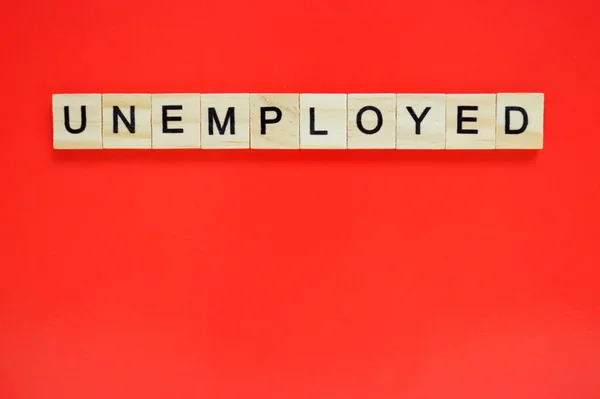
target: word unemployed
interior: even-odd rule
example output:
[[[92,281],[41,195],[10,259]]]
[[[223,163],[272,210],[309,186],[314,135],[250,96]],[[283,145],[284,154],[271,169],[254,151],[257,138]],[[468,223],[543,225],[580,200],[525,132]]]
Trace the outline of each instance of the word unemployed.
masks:
[[[53,95],[54,149],[147,148],[183,148],[334,149],[541,149],[543,145],[543,121],[544,95],[540,93],[500,93],[496,94],[57,94]]]

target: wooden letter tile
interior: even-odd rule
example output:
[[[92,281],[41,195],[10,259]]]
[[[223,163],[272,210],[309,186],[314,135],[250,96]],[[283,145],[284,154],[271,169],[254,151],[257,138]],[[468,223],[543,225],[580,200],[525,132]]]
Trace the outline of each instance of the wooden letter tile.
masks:
[[[250,148],[250,113],[249,94],[202,94],[201,101],[202,148],[206,149],[217,149]]]
[[[99,94],[56,94],[52,96],[53,108],[53,147],[57,149],[102,149],[102,96]]]
[[[152,94],[152,148],[163,149],[197,148],[201,148],[200,99],[200,94]]]
[[[138,148],[151,148],[151,94],[104,94],[102,99],[103,119],[103,126],[102,131],[104,148],[125,148],[129,149]]]
[[[250,142],[251,148],[266,149],[299,149],[299,94],[250,94],[251,119],[250,134]]]
[[[543,149],[543,143],[544,93],[499,93],[497,96],[497,104],[496,149]],[[507,120],[510,122],[507,127]]]
[[[446,94],[398,94],[397,99],[397,149],[444,149],[446,145]]]
[[[347,148],[347,94],[300,94],[300,147],[304,149],[343,149]]]
[[[496,94],[448,94],[446,98],[446,149],[495,149],[495,140]]]
[[[348,140],[347,144],[349,149],[395,149],[396,137],[396,94],[348,94],[348,110],[347,114],[348,134]]]

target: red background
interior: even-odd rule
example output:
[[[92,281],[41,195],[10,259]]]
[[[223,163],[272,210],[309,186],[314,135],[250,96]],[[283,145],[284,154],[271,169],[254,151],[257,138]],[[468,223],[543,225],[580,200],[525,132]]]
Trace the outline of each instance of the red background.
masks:
[[[43,1],[2,1],[0,16],[3,95],[0,100],[2,128],[0,266],[0,398],[148,398],[328,398],[600,398],[600,249],[600,197],[597,113],[599,54],[598,4],[593,1],[295,1]],[[51,93],[136,92],[468,92],[545,92],[545,148],[541,151],[134,151],[52,151]]]

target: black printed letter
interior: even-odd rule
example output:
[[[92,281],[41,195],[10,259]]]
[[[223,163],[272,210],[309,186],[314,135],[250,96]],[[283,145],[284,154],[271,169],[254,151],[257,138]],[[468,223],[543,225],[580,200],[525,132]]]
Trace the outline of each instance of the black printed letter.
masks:
[[[265,135],[266,133],[266,125],[268,124],[272,124],[277,123],[281,120],[282,116],[282,112],[279,108],[270,106],[272,107],[262,107],[260,108],[261,118],[261,135]],[[266,119],[266,113],[270,111],[271,112],[275,112],[276,114],[275,118],[271,119]]]
[[[163,133],[182,133],[184,132],[183,128],[168,128],[167,123],[170,121],[181,121],[183,117],[179,116],[168,116],[168,110],[182,110],[184,106],[180,105],[168,105],[162,107],[162,123]]]
[[[135,107],[130,105],[130,121],[127,120],[124,115],[121,111],[118,106],[113,106],[113,133],[118,133],[118,117],[122,120],[125,126],[130,133],[135,133]]]
[[[309,113],[310,131],[309,135],[327,135],[329,131],[325,130],[315,130],[315,108],[310,106]]]
[[[417,116],[412,107],[408,106],[407,109],[409,113],[415,122],[416,126],[415,130],[415,134],[420,135],[421,133],[421,123],[430,110],[432,108],[430,107],[426,107],[420,116]]]
[[[64,106],[64,117],[65,127],[68,132],[74,134],[78,134],[84,131],[86,127],[87,120],[86,115],[86,106],[81,106],[81,125],[79,128],[75,129],[71,128],[70,123],[70,119],[69,108],[68,106]]]
[[[383,117],[380,110],[373,106],[366,106],[361,108],[357,114],[356,119],[357,126],[359,130],[363,133],[368,134],[373,134],[377,132],[381,129],[383,122]],[[371,111],[375,112],[377,118],[377,122],[376,127],[370,130],[365,129],[362,123],[362,114],[367,111]]]
[[[463,111],[477,111],[479,106],[458,106],[457,111],[457,134],[477,134],[479,130],[475,129],[463,129],[462,126],[463,121],[466,122],[476,122],[478,118],[474,117],[462,117]]]
[[[505,109],[505,134],[518,134],[523,133],[526,129],[528,125],[528,115],[526,111],[522,107],[514,106],[507,106]],[[510,129],[510,111],[516,111],[521,113],[523,117],[523,124],[520,128],[516,129]]]
[[[214,132],[214,125],[215,123],[219,134],[224,135],[228,123],[231,123],[231,127],[230,131],[233,136],[235,133],[235,120],[234,107],[228,107],[225,119],[222,125],[219,120],[215,108],[211,107],[208,110],[208,118],[209,130],[208,134],[213,136]]]

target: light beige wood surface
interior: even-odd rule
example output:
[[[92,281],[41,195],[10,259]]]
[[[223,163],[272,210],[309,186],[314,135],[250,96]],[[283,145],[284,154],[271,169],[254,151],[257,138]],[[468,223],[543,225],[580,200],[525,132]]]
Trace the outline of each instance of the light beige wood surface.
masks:
[[[347,145],[349,149],[393,149],[396,145],[396,94],[348,94],[348,105],[347,120],[348,132]],[[363,129],[369,132],[374,131],[380,123],[379,130],[373,133],[364,133],[358,126],[359,114]],[[380,113],[380,117],[374,110],[364,107],[375,107]]]
[[[544,138],[544,93],[458,94],[309,94],[268,93],[194,94],[58,94],[52,95],[53,113],[53,145],[55,149],[132,148],[221,148],[294,149],[386,149],[542,149]],[[167,105],[181,108],[169,108],[167,127],[163,126],[163,109]],[[69,111],[69,122],[65,122],[65,106]],[[135,114],[135,123],[132,128],[131,106]],[[314,124],[311,129],[311,109],[314,109]],[[165,132],[164,128],[183,130],[179,132]],[[507,114],[511,123],[507,128]]]
[[[250,148],[250,111],[249,94],[202,94],[201,99],[201,116],[202,148],[207,149],[219,149]],[[216,119],[208,117],[210,115],[216,115]],[[219,126],[224,130],[223,134],[220,133]]]
[[[152,94],[152,148],[163,149],[201,148],[200,94]],[[164,108],[174,106],[182,108],[180,109]],[[180,130],[183,132],[167,132],[170,130]],[[166,124],[163,115],[166,111]]]
[[[307,149],[343,149],[347,148],[347,94],[300,94],[300,148]],[[326,131],[326,134],[311,134],[310,125],[310,109],[314,107],[314,131]]]
[[[299,94],[250,94],[250,108],[251,112],[250,129],[250,146],[254,149],[299,149],[300,110],[299,107]],[[277,107],[281,112],[281,118],[279,122],[266,124],[264,134],[261,133],[261,108],[266,107]],[[265,112],[265,120],[273,120],[276,116],[274,111]]]
[[[496,94],[448,94],[446,98],[446,149],[495,149],[495,140]],[[476,134],[458,133],[459,122],[458,119],[458,108],[464,106],[473,107],[477,107],[477,110],[464,110],[462,114],[463,121],[461,125],[463,130],[477,130]],[[476,121],[468,121],[469,118],[476,118]]]
[[[396,145],[398,149],[444,149],[446,145],[446,94],[397,94],[397,143]],[[420,122],[415,121],[415,116],[418,121]]]
[[[103,148],[142,149],[147,148],[151,148],[152,141],[151,126],[151,94],[105,94],[102,96],[103,124],[102,130],[103,142]],[[135,133],[129,132],[124,123],[118,118],[118,131],[116,134],[113,129],[113,117],[114,113],[113,109],[116,105],[124,116],[130,122],[130,107],[134,106],[135,124]]]
[[[496,149],[543,149],[544,93],[497,93],[496,140]],[[517,134],[506,134],[506,107],[521,107],[527,114],[528,123],[524,132]],[[517,130],[523,126],[524,118],[520,111],[510,111],[510,130]]]
[[[52,96],[53,112],[53,147],[56,149],[102,149],[102,98],[101,94],[55,94]],[[72,130],[77,131],[82,128],[82,106],[85,107],[85,127],[80,133],[71,133],[67,130],[65,118],[65,107],[68,107],[69,120],[68,125]]]

